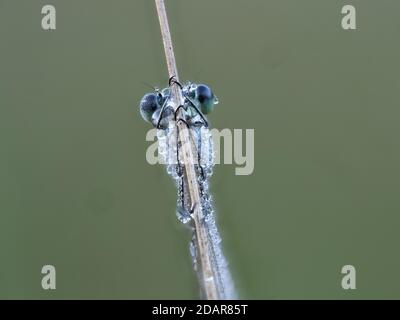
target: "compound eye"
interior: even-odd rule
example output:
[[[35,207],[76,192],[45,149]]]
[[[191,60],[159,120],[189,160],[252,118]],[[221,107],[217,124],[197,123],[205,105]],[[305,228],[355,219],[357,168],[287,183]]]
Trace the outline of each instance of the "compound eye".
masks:
[[[196,89],[196,95],[197,99],[201,105],[202,104],[204,103],[208,100],[212,100],[213,98],[213,94],[211,90],[208,86],[204,85],[198,85]]]
[[[140,113],[143,119],[148,122],[151,122],[152,116],[155,111],[159,108],[159,97],[154,93],[148,93],[141,99],[140,104]]]

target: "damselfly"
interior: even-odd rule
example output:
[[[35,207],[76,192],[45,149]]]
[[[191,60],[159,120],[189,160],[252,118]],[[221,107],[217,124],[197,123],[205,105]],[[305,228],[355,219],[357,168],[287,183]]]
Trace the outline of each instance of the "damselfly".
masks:
[[[177,82],[172,77],[169,82],[169,87],[160,90],[155,87],[154,92],[148,93],[143,97],[140,103],[140,112],[144,120],[150,122],[158,129],[159,153],[163,158],[162,159],[167,166],[167,170],[177,182],[178,186],[178,201],[177,214],[179,219],[183,222],[188,222],[190,219],[190,214],[196,204],[188,203],[185,199],[185,189],[183,173],[183,166],[180,155],[180,143],[174,123],[178,121],[183,121],[191,131],[197,155],[197,163],[194,164],[198,172],[198,177],[200,189],[202,193],[202,203],[203,213],[207,213],[207,209],[209,206],[209,197],[207,191],[208,185],[206,182],[207,178],[212,174],[213,160],[213,148],[211,135],[208,129],[208,122],[204,114],[209,114],[214,108],[218,101],[212,90],[207,85],[201,84],[188,83],[184,86]],[[171,84],[178,85],[181,91],[183,99],[182,105],[174,108],[171,98]],[[177,118],[179,108],[184,111],[184,118]]]
[[[195,270],[199,270],[200,260],[198,246],[199,240],[203,243],[207,243],[206,247],[213,276],[205,281],[213,281],[217,284],[218,296],[221,299],[235,298],[235,292],[229,271],[220,244],[221,240],[216,226],[212,201],[209,191],[209,177],[213,174],[214,154],[212,136],[208,127],[208,122],[205,115],[210,113],[218,102],[218,100],[208,85],[189,83],[182,85],[171,78],[168,87],[161,90],[155,88],[154,92],[148,93],[143,97],[140,103],[140,113],[144,120],[153,124],[157,129],[158,151],[167,168],[167,172],[172,176],[176,184],[178,192],[176,213],[178,218],[182,223],[190,225],[193,221],[193,214],[195,206],[201,212],[200,222],[204,231],[204,239],[197,239],[201,236],[195,232],[191,243],[190,250]],[[194,164],[200,195],[199,203],[191,203],[189,195],[187,177],[184,176],[184,166],[189,165],[183,162],[180,152],[182,145],[179,136],[178,124],[180,121],[184,122],[186,129],[190,130],[191,145],[195,148],[194,152],[197,156],[197,163]],[[171,98],[172,90],[171,85],[177,85],[181,91],[182,99],[182,105],[175,106]],[[183,110],[183,116],[179,111]]]

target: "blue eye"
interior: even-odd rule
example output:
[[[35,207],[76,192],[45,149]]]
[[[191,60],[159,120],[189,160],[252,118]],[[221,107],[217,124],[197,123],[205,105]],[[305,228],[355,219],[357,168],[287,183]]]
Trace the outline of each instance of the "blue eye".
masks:
[[[205,101],[213,98],[213,94],[211,90],[208,86],[204,85],[198,85],[196,89],[196,96],[200,103],[204,103]]]
[[[201,84],[196,87],[195,92],[195,98],[198,102],[200,106],[202,113],[207,114],[211,112],[214,108],[214,106],[217,102],[217,100],[212,91],[209,87],[203,84]]]
[[[140,113],[143,119],[148,122],[151,122],[152,116],[156,110],[160,107],[160,99],[158,95],[154,93],[148,93],[141,99],[140,106]]]

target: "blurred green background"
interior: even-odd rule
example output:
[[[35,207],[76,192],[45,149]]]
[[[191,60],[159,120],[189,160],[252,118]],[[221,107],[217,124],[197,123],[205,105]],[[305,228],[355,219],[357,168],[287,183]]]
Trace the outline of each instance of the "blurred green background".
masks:
[[[399,298],[400,156],[399,96],[400,1],[239,0],[169,0],[167,6],[181,79],[210,84],[221,101],[209,119],[214,128],[255,128],[255,170],[252,176],[234,176],[234,165],[218,165],[211,181],[224,248],[241,298],[269,299],[322,298]],[[150,298],[187,299],[199,296],[188,252],[189,233],[175,218],[176,190],[162,166],[149,166],[145,160],[147,124],[140,118],[137,107],[141,96],[149,90],[143,82],[163,87],[168,80],[154,3],[148,0],[93,0],[47,1],[0,0],[0,298],[42,299],[93,298],[145,299]],[[46,4],[55,5],[57,12],[57,30],[48,32],[41,29],[41,7]],[[341,287],[341,267],[348,263],[357,268],[357,291],[344,291]],[[341,7],[352,3],[357,9],[357,31],[344,31],[341,27]],[[46,264],[55,265],[57,272],[57,290],[45,292],[41,287],[41,267]]]

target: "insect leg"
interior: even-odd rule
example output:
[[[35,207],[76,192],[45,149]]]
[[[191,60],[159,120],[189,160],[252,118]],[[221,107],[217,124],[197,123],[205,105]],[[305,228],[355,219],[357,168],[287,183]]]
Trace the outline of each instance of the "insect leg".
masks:
[[[186,108],[182,105],[180,105],[175,111],[174,115],[174,119],[176,122],[183,121],[187,126],[189,129],[189,126],[186,121],[181,118],[178,121],[177,119],[177,115],[180,109],[184,109],[186,112]]]
[[[170,87],[171,87],[172,84],[177,84],[182,90],[183,88],[183,87],[181,83],[176,80],[176,76],[171,76],[173,77],[170,77],[168,82]]]
[[[208,128],[209,125],[207,120],[203,114],[198,108],[192,100],[187,96],[185,96],[185,98],[196,111],[201,117],[204,122],[205,127]]]

